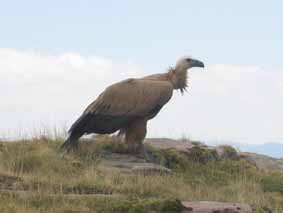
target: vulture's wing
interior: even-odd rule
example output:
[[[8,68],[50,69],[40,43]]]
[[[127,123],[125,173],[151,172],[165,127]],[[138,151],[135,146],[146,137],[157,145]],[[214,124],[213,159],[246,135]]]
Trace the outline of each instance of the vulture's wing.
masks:
[[[93,133],[110,133],[116,131],[121,128],[124,124],[132,119],[145,116],[152,112],[159,111],[163,105],[169,101],[172,95],[173,89],[172,85],[168,82],[164,81],[158,81],[138,79],[129,79],[110,86],[92,103],[88,106],[80,118],[74,123],[68,133],[76,132]]]
[[[172,95],[173,88],[171,84],[167,82],[163,81],[154,81],[134,79],[129,79],[124,81],[120,82],[109,87],[91,104],[87,108],[84,113],[90,113],[112,115],[132,115],[141,116],[150,111],[158,105],[162,106],[169,101]]]

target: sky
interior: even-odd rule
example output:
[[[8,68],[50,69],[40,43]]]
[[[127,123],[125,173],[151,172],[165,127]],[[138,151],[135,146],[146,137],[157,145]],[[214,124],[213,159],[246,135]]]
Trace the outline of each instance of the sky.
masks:
[[[27,133],[39,126],[63,126],[67,128],[97,96],[106,86],[129,77],[138,77],[166,71],[168,66],[172,66],[180,56],[189,55],[203,61],[206,66],[205,70],[195,69],[189,71],[189,88],[187,94],[181,95],[177,92],[156,118],[148,124],[149,137],[188,137],[199,140],[208,140],[235,141],[245,143],[283,142],[283,62],[282,58],[283,46],[283,1],[226,1],[222,0],[210,1],[146,1],[65,1],[1,1],[0,14],[0,24],[1,28],[0,39],[0,137],[10,137]]]

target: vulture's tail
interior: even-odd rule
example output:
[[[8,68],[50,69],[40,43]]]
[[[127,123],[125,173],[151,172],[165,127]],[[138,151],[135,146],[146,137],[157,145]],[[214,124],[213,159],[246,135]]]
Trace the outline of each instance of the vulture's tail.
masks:
[[[89,118],[88,114],[85,114],[85,113],[81,115],[71,127],[68,132],[69,133],[68,137],[65,142],[61,145],[60,149],[68,152],[72,151],[76,151],[78,148],[78,140],[85,132],[85,126],[89,119]]]
[[[60,149],[64,151],[70,152],[71,151],[76,151],[78,148],[78,137],[74,137],[71,133],[62,145],[61,145]]]

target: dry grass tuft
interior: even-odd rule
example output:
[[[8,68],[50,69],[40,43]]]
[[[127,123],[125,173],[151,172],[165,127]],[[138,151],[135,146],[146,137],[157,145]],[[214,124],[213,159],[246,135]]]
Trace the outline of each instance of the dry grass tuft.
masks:
[[[262,208],[269,208],[276,212],[283,212],[283,198],[282,194],[283,182],[283,173],[271,173],[259,170],[241,160],[223,160],[217,159],[215,152],[210,150],[195,149],[190,157],[173,150],[159,151],[155,152],[161,163],[173,169],[173,175],[146,176],[116,172],[105,172],[98,167],[102,151],[124,153],[127,149],[120,139],[109,137],[96,137],[96,143],[90,140],[83,141],[79,153],[63,155],[58,151],[63,141],[59,139],[49,139],[45,137],[40,137],[35,139],[11,142],[0,142],[0,212],[59,212],[63,211],[108,212],[180,212],[180,200],[210,200],[219,201],[242,202],[252,205],[258,212],[263,212]],[[229,154],[233,155],[232,151],[228,149]]]

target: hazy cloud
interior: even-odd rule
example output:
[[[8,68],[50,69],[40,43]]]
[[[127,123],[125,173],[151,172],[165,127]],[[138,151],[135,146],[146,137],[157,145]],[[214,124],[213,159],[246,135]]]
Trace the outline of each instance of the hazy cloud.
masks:
[[[273,140],[283,140],[282,124],[283,116],[282,110],[283,106],[283,74],[277,71],[265,70],[256,66],[216,65],[209,65],[204,72],[202,69],[190,71],[190,84],[187,93],[182,96],[177,92],[170,103],[165,107],[157,118],[149,123],[149,132],[150,136],[177,137],[185,135],[200,139],[213,139],[236,140],[253,143],[258,142],[265,142]],[[45,54],[32,51],[21,51],[13,49],[0,49],[0,95],[1,99],[0,108],[0,136],[7,134],[13,135],[20,130],[28,131],[32,127],[40,123],[51,125],[71,124],[88,104],[108,85],[117,81],[130,77],[140,77],[148,74],[137,65],[133,63],[117,61],[99,56],[83,56],[77,53],[70,52],[56,55]],[[164,67],[169,66],[164,63]]]

